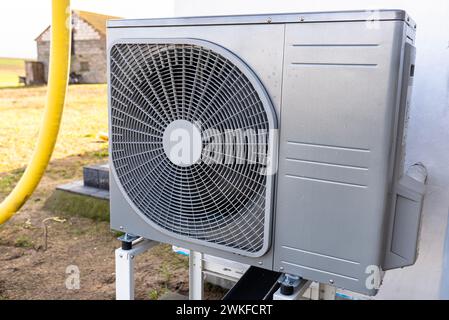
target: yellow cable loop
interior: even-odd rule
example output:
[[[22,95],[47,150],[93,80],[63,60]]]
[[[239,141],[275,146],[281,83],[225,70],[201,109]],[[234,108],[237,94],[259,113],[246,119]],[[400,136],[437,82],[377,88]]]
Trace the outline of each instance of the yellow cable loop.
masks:
[[[0,205],[0,224],[6,223],[23,205],[35,190],[41,179],[51,158],[54,148],[60,126],[67,88],[70,59],[71,33],[71,19],[70,0],[52,0],[52,13],[51,44],[49,74],[46,101],[46,106],[42,124],[35,149],[30,162],[18,183],[12,191],[4,200]]]

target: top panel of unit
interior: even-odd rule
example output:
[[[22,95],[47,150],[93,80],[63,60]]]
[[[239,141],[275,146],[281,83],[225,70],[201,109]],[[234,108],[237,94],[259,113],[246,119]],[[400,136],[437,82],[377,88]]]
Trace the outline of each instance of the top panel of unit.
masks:
[[[406,12],[402,10],[367,10],[365,11],[350,11],[328,12],[293,13],[279,14],[267,14],[245,15],[211,16],[189,17],[145,19],[108,20],[108,28],[132,27],[154,27],[177,26],[224,25],[255,24],[263,24],[270,23],[274,24],[293,23],[322,22],[364,21],[376,20],[379,21],[404,21],[414,29],[416,25]]]

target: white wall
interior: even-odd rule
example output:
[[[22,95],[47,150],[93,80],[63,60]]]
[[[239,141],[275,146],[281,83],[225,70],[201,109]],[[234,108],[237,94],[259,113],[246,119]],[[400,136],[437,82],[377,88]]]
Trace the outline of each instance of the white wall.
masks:
[[[417,49],[416,74],[407,146],[407,156],[406,160],[408,164],[418,161],[424,162],[429,171],[429,183],[447,189],[449,185],[449,0],[378,0],[366,1],[344,0],[256,0],[175,0],[175,16],[211,15],[293,12],[347,10],[382,9],[405,9],[418,24],[416,43]]]

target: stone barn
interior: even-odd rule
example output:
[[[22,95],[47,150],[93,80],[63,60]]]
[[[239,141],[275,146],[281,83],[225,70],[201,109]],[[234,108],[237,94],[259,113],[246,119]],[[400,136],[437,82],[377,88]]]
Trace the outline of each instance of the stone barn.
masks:
[[[71,83],[107,83],[106,69],[107,67],[106,60],[106,22],[110,19],[118,19],[118,17],[103,15],[95,13],[76,10],[72,12],[72,43],[70,79]],[[48,70],[50,49],[51,29],[49,25],[35,40],[37,44],[38,61],[43,64],[44,76],[45,81],[48,81]]]

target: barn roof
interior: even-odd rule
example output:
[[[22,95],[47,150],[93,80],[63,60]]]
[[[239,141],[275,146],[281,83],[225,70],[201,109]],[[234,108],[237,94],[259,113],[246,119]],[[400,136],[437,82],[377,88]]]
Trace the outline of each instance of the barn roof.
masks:
[[[107,20],[116,19],[121,19],[121,17],[106,15],[90,12],[78,10],[74,10],[71,12],[75,14],[90,25],[101,34],[104,35],[106,34],[106,24]],[[40,33],[35,39],[37,41],[46,31],[50,29],[49,25],[45,30]]]
[[[72,11],[77,14],[80,18],[84,20],[93,27],[99,32],[104,35],[106,34],[106,24],[107,20],[114,19],[120,19],[120,17],[113,16],[100,14],[91,12],[76,10]]]

